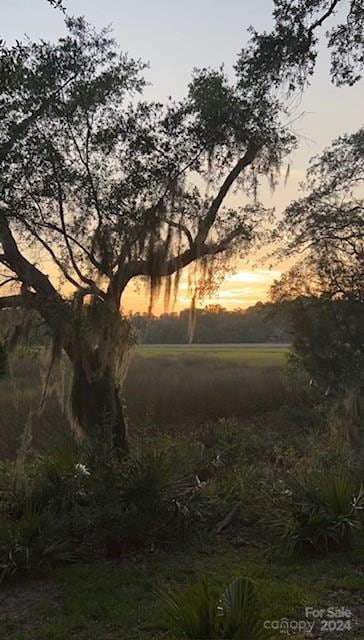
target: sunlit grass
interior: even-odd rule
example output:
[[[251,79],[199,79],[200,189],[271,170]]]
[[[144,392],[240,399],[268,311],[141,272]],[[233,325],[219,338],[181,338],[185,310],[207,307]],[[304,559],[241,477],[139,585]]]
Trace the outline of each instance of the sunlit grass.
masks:
[[[275,347],[269,346],[239,345],[202,345],[141,345],[137,347],[136,354],[141,357],[152,358],[166,357],[170,358],[183,359],[187,357],[195,357],[212,359],[215,358],[226,360],[232,360],[238,362],[246,366],[263,366],[263,367],[284,365],[287,360],[289,352],[289,348],[285,346],[279,346]]]

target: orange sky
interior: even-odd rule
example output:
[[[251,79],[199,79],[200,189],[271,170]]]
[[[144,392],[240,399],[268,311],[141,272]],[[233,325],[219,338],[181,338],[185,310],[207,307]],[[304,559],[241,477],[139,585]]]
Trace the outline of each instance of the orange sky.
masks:
[[[246,308],[254,304],[259,300],[265,300],[267,297],[267,289],[274,279],[279,278],[280,271],[276,270],[260,269],[258,268],[253,271],[249,270],[240,270],[239,268],[235,274],[228,276],[216,294],[199,302],[197,306],[201,307],[207,304],[218,304],[230,310],[238,308]],[[125,311],[142,312],[147,311],[149,303],[148,292],[147,288],[142,284],[135,286],[135,283],[131,283],[125,293],[123,299],[123,307]],[[187,278],[183,278],[180,285],[175,307],[170,306],[169,311],[177,311],[189,307],[191,302],[191,295],[189,295]],[[160,296],[153,308],[153,312],[157,315],[165,311],[162,291]]]

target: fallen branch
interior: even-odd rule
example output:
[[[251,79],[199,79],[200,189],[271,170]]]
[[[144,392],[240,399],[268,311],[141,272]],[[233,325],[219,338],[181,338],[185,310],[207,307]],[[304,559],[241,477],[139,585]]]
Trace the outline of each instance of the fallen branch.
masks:
[[[213,535],[217,535],[219,534],[225,529],[229,526],[234,519],[240,508],[240,503],[236,503],[230,511],[220,523],[215,527],[213,531]]]

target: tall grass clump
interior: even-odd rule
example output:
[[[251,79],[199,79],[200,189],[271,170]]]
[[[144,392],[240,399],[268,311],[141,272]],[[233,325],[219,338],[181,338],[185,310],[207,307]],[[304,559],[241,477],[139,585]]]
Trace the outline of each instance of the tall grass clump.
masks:
[[[360,531],[362,526],[362,514],[364,507],[364,488],[357,484],[347,469],[331,468],[291,478],[286,487],[282,492],[285,502],[278,507],[271,517],[271,530],[290,551],[297,552],[310,552],[326,553],[330,551],[347,549],[353,546],[356,533]]]
[[[49,508],[43,509],[30,501],[24,507],[21,514],[15,518],[5,517],[0,526],[0,583],[15,573],[43,570],[48,570],[57,564],[71,562],[74,558],[70,542],[63,531],[62,520],[56,518],[54,512]]]
[[[239,640],[268,640],[274,637],[273,632],[264,628],[264,614],[253,582],[246,578],[240,577],[235,580],[222,592],[204,582],[198,582],[185,588],[159,594],[159,602],[162,610],[167,620],[168,630],[174,634],[176,638],[184,638],[192,640],[210,639],[219,640],[229,640],[233,638]]]

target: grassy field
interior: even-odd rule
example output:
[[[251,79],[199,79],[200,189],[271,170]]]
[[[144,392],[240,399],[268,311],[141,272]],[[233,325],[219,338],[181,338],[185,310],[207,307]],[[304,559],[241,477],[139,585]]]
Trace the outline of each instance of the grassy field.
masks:
[[[230,361],[239,362],[242,366],[257,367],[281,366],[285,364],[289,351],[288,345],[257,345],[229,344],[213,345],[193,344],[191,345],[142,345],[137,348],[137,355],[141,357],[150,358],[173,358],[177,359],[194,358],[220,359]]]
[[[285,347],[227,345],[196,345],[152,346],[147,345],[138,347],[130,368],[125,394],[130,411],[131,420],[137,425],[154,424],[160,428],[167,429],[173,424],[198,423],[225,418],[244,418],[255,413],[278,408],[285,403],[287,395],[284,385],[284,373],[289,349]]]
[[[125,387],[125,394],[133,433],[142,434],[146,428],[154,427],[168,432],[178,425],[234,418],[244,419],[256,413],[278,409],[286,403],[295,401],[285,387],[285,365],[288,353],[288,347],[237,345],[199,345],[151,346],[138,346],[133,357]],[[14,363],[14,378],[8,377],[0,381],[0,458],[14,456],[19,447],[21,435],[30,410],[36,408],[40,390],[39,368],[35,359],[23,358]],[[49,399],[43,412],[34,422],[34,443],[37,449],[52,446],[58,434],[62,437],[67,429],[57,398],[53,396]]]

